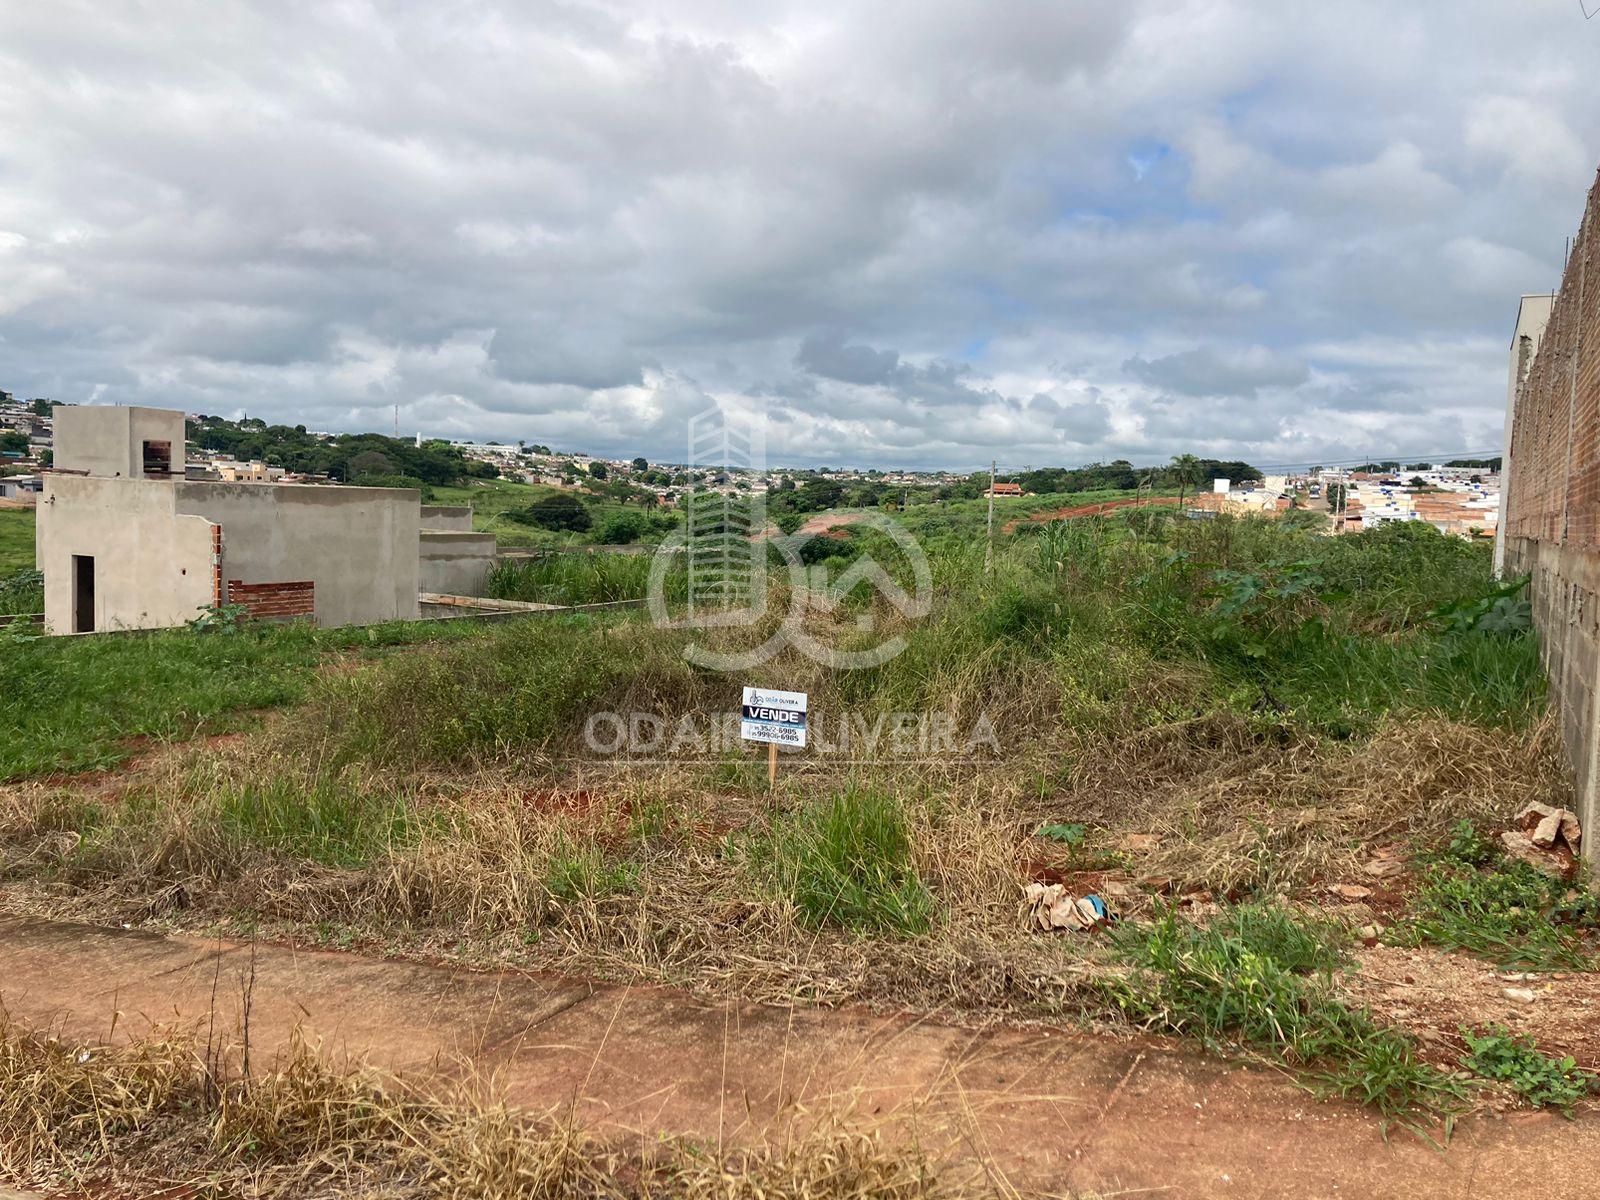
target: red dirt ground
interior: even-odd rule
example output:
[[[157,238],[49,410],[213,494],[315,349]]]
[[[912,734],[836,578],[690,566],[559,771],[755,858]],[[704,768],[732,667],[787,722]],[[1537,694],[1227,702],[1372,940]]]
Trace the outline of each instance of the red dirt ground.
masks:
[[[1437,1197],[1593,1194],[1593,1163],[1600,1152],[1600,1119],[1587,1111],[1570,1123],[1543,1112],[1464,1119],[1443,1153],[1345,1102],[1319,1102],[1274,1072],[1215,1059],[1162,1039],[1034,1028],[965,1029],[924,1018],[880,1016],[858,1010],[709,1003],[667,988],[630,988],[557,975],[474,971],[267,945],[256,947],[28,919],[0,921],[0,1000],[11,1018],[76,1039],[127,1038],[160,1023],[237,1025],[243,978],[251,977],[252,1055],[262,1062],[287,1049],[297,1028],[336,1060],[349,1055],[401,1072],[496,1079],[509,1104],[574,1114],[590,1128],[625,1141],[672,1133],[728,1146],[780,1135],[799,1118],[844,1106],[862,1121],[904,1116],[934,1158],[983,1159],[998,1181],[1023,1193],[1157,1194],[1178,1197]],[[1383,964],[1401,987],[1418,965],[1396,958]],[[1574,1004],[1568,1020],[1581,1022],[1583,1005]]]

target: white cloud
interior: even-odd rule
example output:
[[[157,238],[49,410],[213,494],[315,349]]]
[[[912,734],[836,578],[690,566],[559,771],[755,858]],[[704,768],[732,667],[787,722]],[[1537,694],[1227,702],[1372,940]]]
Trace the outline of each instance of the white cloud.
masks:
[[[166,404],[337,427],[388,428],[397,403],[406,428],[667,457],[681,453],[684,420],[711,402],[767,407],[775,459],[976,465],[994,455],[1041,464],[1129,454],[1147,461],[1189,449],[1265,460],[1444,450],[1439,437],[1491,444],[1500,434],[1505,341],[1518,293],[1552,287],[1596,160],[1587,87],[1600,30],[1561,0],[1474,1],[1400,11],[1378,0],[1134,0],[1122,5],[946,0],[822,1],[592,0],[411,6],[172,3],[67,2],[0,7],[0,387],[67,400]]]

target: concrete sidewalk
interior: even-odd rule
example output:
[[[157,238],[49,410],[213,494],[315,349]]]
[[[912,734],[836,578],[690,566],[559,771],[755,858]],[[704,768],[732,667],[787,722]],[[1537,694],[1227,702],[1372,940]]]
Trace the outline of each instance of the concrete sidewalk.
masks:
[[[1010,1183],[1024,1190],[1141,1192],[1182,1197],[1600,1195],[1600,1122],[1533,1114],[1468,1124],[1443,1156],[1402,1133],[1386,1146],[1376,1120],[1350,1104],[1321,1104],[1272,1073],[1237,1068],[1166,1044],[1014,1029],[979,1031],[857,1011],[706,1003],[681,993],[511,972],[489,973],[272,946],[251,947],[19,918],[0,918],[0,1001],[15,1020],[85,1038],[133,1038],[157,1025],[206,1023],[235,1032],[253,963],[251,1042],[258,1064],[285,1048],[297,1026],[336,1059],[361,1059],[398,1072],[490,1073],[512,1102],[535,1110],[573,1110],[585,1125],[616,1138],[685,1134],[716,1144],[746,1141],[783,1125],[800,1103],[811,1111],[844,1107],[865,1120],[915,1109],[920,1140],[936,1155],[980,1156]]]

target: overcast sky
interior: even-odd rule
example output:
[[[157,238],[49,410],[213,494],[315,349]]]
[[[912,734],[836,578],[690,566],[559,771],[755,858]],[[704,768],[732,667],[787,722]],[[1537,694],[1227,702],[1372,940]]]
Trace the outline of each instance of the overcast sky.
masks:
[[[1153,463],[1185,451],[1267,463],[1492,448],[1501,440],[1508,342],[1519,293],[1553,288],[1600,154],[1593,83],[1600,74],[1600,25],[1574,0],[691,0],[624,3],[100,2],[0,3],[0,388],[64,401],[160,405],[340,430],[401,430],[682,460],[687,418],[715,404],[766,411],[772,462],[947,466],[1075,464],[1105,457]]]

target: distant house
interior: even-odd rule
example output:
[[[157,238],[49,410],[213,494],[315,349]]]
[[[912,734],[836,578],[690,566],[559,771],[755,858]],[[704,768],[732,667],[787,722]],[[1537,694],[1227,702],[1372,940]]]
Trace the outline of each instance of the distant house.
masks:
[[[464,593],[478,587],[495,559],[495,535],[470,531],[471,509],[422,506],[418,490],[351,486],[313,487],[269,481],[280,469],[245,463],[245,474],[266,474],[268,482],[192,481],[184,464],[185,414],[176,410],[86,405],[57,408],[57,456],[38,497],[37,559],[44,576],[46,625],[53,634],[180,626],[211,606],[233,605],[261,620],[308,618],[325,627],[419,617],[421,593]]]
[[[990,491],[986,492],[984,496],[1005,497],[1019,497],[1024,494],[1019,483],[996,482]]]
[[[268,465],[260,461],[241,462],[220,460],[214,465],[220,481],[232,483],[241,482],[278,482],[285,476],[286,472],[283,468]]]
[[[7,477],[0,477],[0,499],[30,505],[35,504],[42,484],[38,476],[31,475],[16,475]]]

